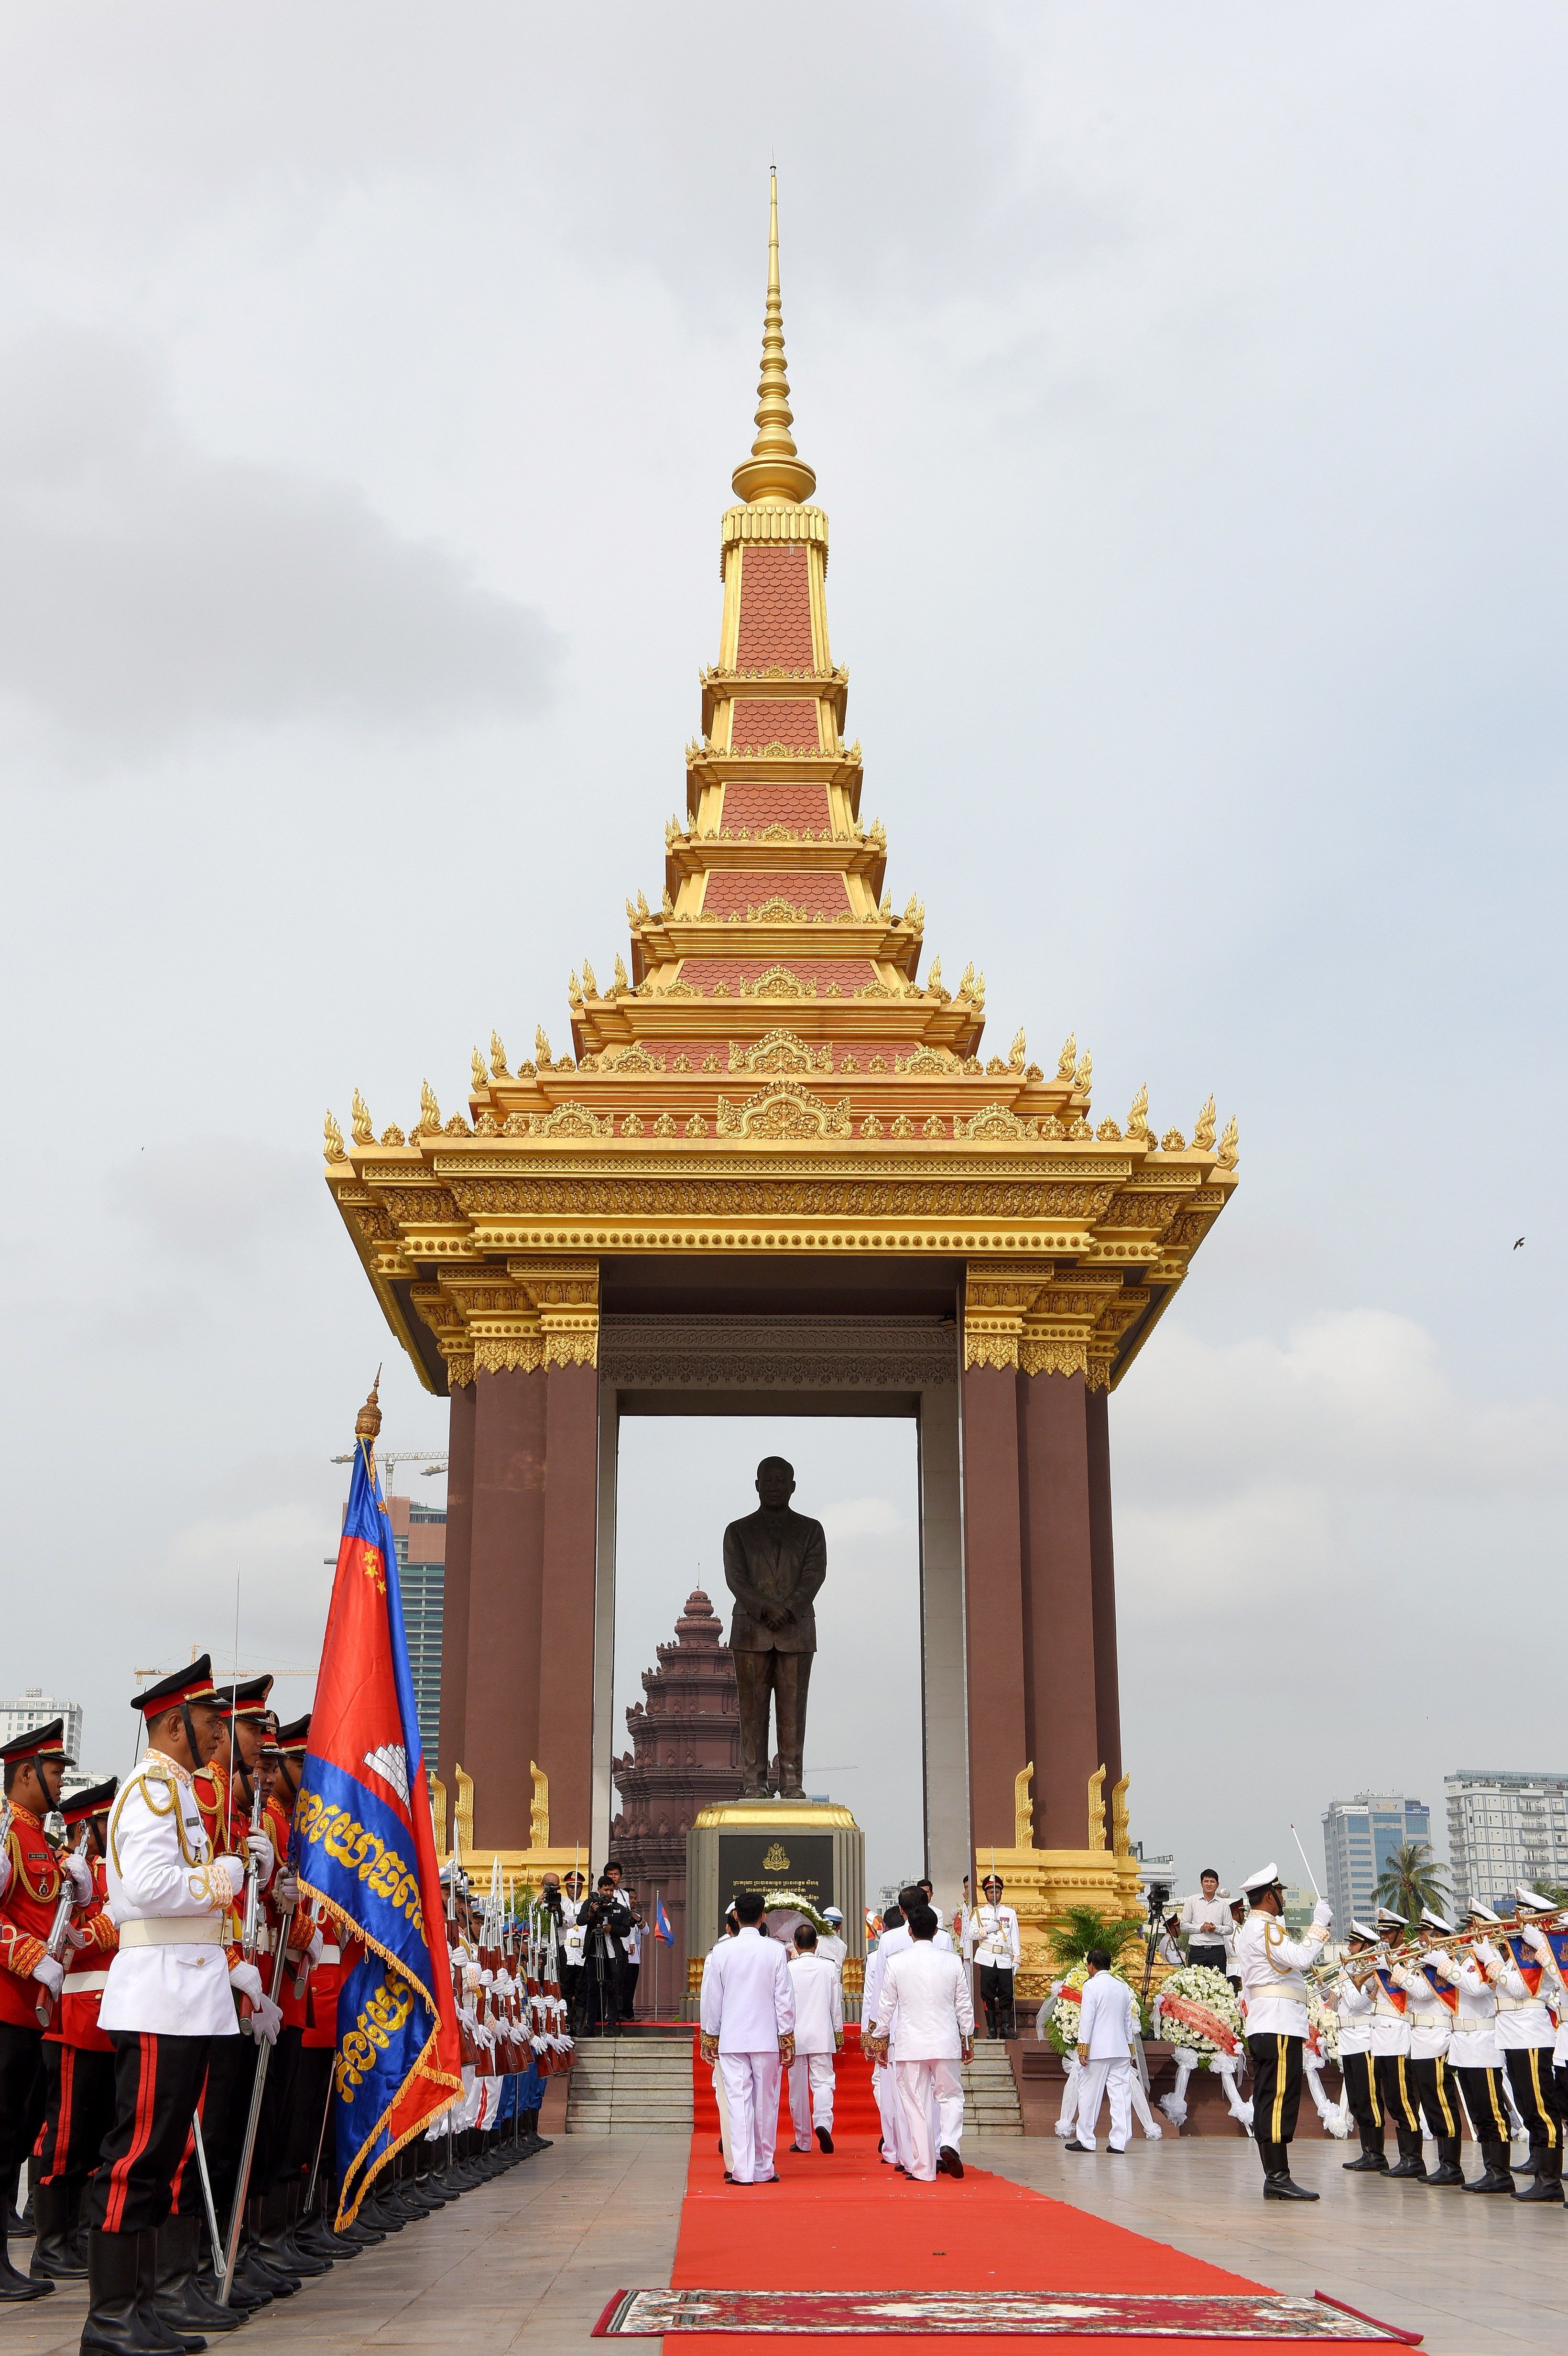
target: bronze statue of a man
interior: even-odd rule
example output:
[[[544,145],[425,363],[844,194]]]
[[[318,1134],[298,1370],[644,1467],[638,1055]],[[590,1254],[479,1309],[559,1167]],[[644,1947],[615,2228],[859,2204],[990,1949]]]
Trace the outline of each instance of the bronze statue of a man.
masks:
[[[827,1572],[825,1533],[820,1523],[790,1509],[795,1483],[793,1468],[784,1459],[769,1456],[759,1465],[755,1483],[761,1509],[727,1526],[723,1542],[723,1572],[736,1601],[730,1638],[738,1682],[743,1797],[769,1796],[769,1697],[776,1712],[781,1796],[802,1799],[805,1729],[811,1660],[816,1648],[814,1600]]]

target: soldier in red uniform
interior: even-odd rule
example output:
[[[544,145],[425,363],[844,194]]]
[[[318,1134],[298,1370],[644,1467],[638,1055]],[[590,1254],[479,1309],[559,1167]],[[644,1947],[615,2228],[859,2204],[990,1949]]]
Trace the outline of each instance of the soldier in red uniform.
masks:
[[[46,2118],[36,2150],[41,2169],[34,2196],[36,2240],[30,2272],[36,2277],[86,2277],[86,2257],[77,2237],[82,2197],[115,2115],[113,2044],[99,2026],[99,2008],[112,1957],[119,1944],[118,1928],[105,1908],[107,1826],[119,1779],[114,1776],[60,1803],[68,1847],[75,1847],[80,1827],[86,1830],[85,1860],[92,1876],[94,1898],[73,1920],[61,2001],[43,2040],[48,2091]]]
[[[293,1815],[305,1749],[308,1717],[289,1729],[286,1741],[273,1718],[261,1764],[267,1795],[264,1826],[281,1860],[266,1896],[270,1954],[274,1957],[287,1925],[287,1949],[277,1998],[283,2020],[267,2076],[250,2185],[248,2228],[256,2254],[273,2271],[301,2278],[326,2273],[332,2256],[299,2244],[294,2237],[302,2180],[292,2155],[302,2136],[294,2121],[300,2099],[304,2034],[308,2016],[310,1972],[325,1946],[325,1938],[301,1906],[299,1885],[288,1859]]]
[[[64,1750],[64,1720],[59,1718],[0,1747],[4,1771],[4,1839],[0,1843],[0,2199],[9,2201],[17,2185],[21,2165],[43,2121],[47,2097],[42,2034],[64,1982],[65,1965],[47,1953],[63,1886],[69,1882],[81,1904],[94,1896],[91,1874],[83,1860],[68,1856],[59,1859],[44,1831],[44,1818],[58,1806],[62,1776],[71,1762]],[[24,2276],[10,2265],[0,2211],[0,2300],[25,2300],[45,2296],[54,2288],[51,2278]]]

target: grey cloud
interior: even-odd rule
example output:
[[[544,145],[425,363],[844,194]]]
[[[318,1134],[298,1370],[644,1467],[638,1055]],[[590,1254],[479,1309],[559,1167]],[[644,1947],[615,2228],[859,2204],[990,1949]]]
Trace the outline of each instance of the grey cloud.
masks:
[[[453,553],[399,535],[355,489],[272,467],[208,455],[182,430],[159,377],[135,348],[105,335],[46,332],[0,358],[0,691],[24,711],[91,748],[145,755],[198,729],[326,717],[385,726],[431,726],[481,715],[525,716],[548,702],[558,639],[538,614],[483,586]]]

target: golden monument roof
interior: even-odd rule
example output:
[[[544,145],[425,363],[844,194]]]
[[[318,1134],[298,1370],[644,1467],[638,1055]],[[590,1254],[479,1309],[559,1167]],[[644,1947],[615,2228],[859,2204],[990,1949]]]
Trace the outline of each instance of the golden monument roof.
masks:
[[[432,1390],[505,1366],[596,1361],[599,1266],[623,1254],[897,1255],[967,1262],[964,1359],[1115,1383],[1136,1353],[1236,1183],[1237,1123],[1218,1138],[1211,1097],[1188,1134],[1151,1130],[1146,1087],[1123,1119],[1091,1118],[1091,1059],[1070,1035],[1051,1068],[1031,1060],[1021,1027],[1005,1055],[982,1056],[986,979],[971,959],[950,987],[935,957],[921,977],[926,912],[917,894],[894,911],[882,821],[861,818],[862,750],[844,741],[848,675],[831,657],[826,598],[828,526],[793,438],[782,321],[775,178],[771,187],[768,283],[755,441],[732,479],[742,502],[721,518],[720,658],[700,674],[702,734],[685,750],[685,808],[665,825],[665,871],[656,907],[644,887],[624,901],[629,939],[602,981],[587,956],[566,987],[572,1052],[557,1055],[543,1025],[514,1068],[499,1033],[472,1054],[465,1109],[445,1115],[428,1080],[411,1128],[376,1125],[356,1089],[349,1141],[326,1116],[326,1179],[390,1324]]]

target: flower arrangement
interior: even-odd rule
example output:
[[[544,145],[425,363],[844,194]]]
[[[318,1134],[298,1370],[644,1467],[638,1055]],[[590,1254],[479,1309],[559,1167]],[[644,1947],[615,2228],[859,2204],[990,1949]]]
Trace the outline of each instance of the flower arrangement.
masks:
[[[1324,2061],[1337,2064],[1339,2059],[1339,2018],[1337,2008],[1326,2003],[1319,1988],[1310,1980],[1307,1984],[1307,2008],[1309,2042],[1314,2043]]]
[[[1172,1972],[1157,1990],[1152,2008],[1156,2036],[1195,2054],[1200,2066],[1211,2065],[1216,2054],[1229,2056],[1238,2051],[1243,2033],[1242,2015],[1235,1995],[1224,1975],[1211,1967],[1187,1965]]]
[[[814,1925],[819,1937],[828,1935],[834,1928],[808,1899],[793,1891],[782,1890],[771,1894],[767,1901],[767,1912],[796,1911]]]

